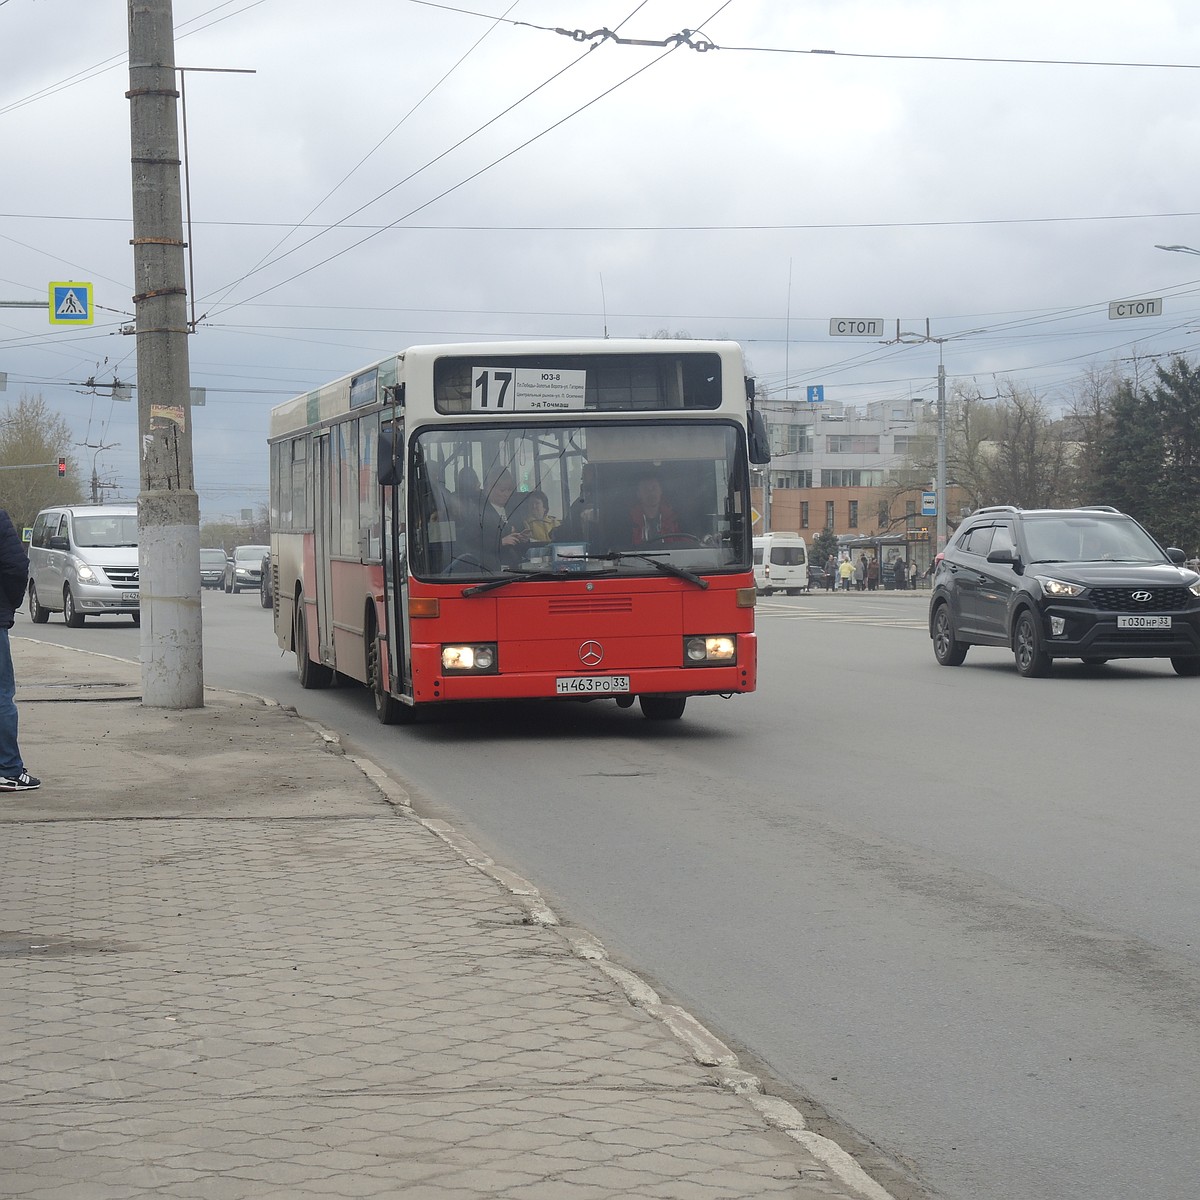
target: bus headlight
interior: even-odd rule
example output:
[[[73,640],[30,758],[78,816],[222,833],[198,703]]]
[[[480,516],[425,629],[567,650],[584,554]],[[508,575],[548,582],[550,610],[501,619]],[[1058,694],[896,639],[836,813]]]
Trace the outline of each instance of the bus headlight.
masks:
[[[497,665],[497,649],[495,644],[443,645],[441,653],[442,670],[449,672],[495,673]]]
[[[736,663],[736,638],[728,635],[711,635],[709,636],[697,636],[686,638],[684,644],[684,657],[685,665],[692,666],[714,665],[719,664],[726,665]]]

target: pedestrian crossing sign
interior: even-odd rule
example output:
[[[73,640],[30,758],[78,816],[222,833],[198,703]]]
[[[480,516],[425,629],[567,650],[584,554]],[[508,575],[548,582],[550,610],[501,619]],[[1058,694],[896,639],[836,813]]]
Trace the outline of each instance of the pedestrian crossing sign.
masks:
[[[94,320],[92,293],[93,285],[89,282],[50,282],[49,287],[49,318],[51,324],[92,325]]]

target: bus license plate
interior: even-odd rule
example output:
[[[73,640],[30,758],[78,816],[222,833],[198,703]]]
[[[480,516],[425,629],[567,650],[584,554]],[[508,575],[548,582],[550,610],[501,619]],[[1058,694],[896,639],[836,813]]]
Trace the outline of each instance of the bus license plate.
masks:
[[[1173,619],[1169,616],[1151,616],[1118,614],[1116,620],[1118,629],[1171,629]]]
[[[594,694],[613,694],[628,693],[630,689],[629,676],[587,676],[557,677],[556,682],[556,695]]]

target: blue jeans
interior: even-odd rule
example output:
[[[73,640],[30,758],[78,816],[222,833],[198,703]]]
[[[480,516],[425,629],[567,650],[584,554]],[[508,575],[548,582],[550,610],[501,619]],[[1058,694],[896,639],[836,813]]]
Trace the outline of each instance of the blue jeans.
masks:
[[[15,700],[15,680],[8,628],[0,628],[0,776],[15,777],[25,771],[18,744],[18,715]]]

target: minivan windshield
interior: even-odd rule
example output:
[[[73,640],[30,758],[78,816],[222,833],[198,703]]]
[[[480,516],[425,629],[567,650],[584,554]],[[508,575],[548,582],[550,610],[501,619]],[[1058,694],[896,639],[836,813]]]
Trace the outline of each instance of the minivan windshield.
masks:
[[[75,516],[73,524],[74,539],[77,546],[90,548],[107,547],[130,547],[138,545],[137,514],[97,515]]]

